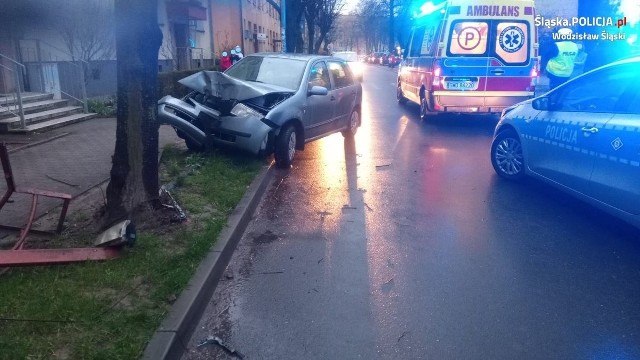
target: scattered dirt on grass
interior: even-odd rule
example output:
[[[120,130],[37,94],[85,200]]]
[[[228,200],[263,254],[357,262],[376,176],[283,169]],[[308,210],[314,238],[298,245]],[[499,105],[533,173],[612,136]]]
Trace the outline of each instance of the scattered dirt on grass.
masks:
[[[25,244],[25,248],[35,249],[50,248],[93,247],[98,236],[105,230],[103,217],[105,201],[104,195],[106,190],[107,182],[75,198],[71,201],[64,225],[64,229],[61,234],[50,234],[52,235],[30,233]],[[170,235],[184,228],[178,212],[174,209],[166,207],[155,209],[147,208],[138,212],[132,220],[137,230],[158,235]],[[56,228],[61,208],[58,207],[37,220],[33,225],[34,229],[52,231]],[[10,245],[17,240],[17,235],[3,240],[5,247]],[[162,204],[173,205],[166,194],[159,199]]]
[[[71,356],[72,352],[68,345],[58,349],[53,352],[52,355],[53,359],[62,360],[72,359],[71,358]]]

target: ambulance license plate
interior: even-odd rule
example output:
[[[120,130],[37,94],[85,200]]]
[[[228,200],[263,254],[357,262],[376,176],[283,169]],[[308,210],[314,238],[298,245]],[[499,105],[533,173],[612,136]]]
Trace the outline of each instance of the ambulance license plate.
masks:
[[[449,90],[476,90],[478,86],[478,82],[470,79],[455,79],[456,78],[449,80],[450,79],[445,80],[445,88]]]

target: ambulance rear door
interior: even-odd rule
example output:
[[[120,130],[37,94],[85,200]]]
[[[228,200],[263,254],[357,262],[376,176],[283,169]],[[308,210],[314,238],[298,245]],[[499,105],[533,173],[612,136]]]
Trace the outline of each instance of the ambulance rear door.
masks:
[[[460,111],[464,112],[479,111],[484,105],[484,95],[488,71],[490,48],[488,41],[489,31],[491,24],[490,20],[465,18],[450,21],[448,25],[446,43],[443,56],[439,65],[441,80],[434,88],[434,95],[437,105],[451,111]]]
[[[532,22],[525,20],[507,19],[491,20],[491,37],[489,41],[490,56],[488,66],[488,72],[485,84],[486,95],[485,102],[486,107],[499,109],[527,99],[533,95],[532,78],[533,70],[536,65],[533,58],[531,42],[534,31]]]

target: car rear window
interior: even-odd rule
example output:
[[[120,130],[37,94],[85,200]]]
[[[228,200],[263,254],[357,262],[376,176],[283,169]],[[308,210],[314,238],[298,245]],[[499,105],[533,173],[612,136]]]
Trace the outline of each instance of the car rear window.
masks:
[[[487,42],[489,23],[485,21],[454,21],[451,26],[448,51],[449,55],[476,56],[487,56]]]
[[[529,24],[525,22],[506,22],[502,21],[494,23],[495,29],[493,37],[493,47],[496,51],[492,52],[505,64],[522,64],[528,62],[529,58]]]

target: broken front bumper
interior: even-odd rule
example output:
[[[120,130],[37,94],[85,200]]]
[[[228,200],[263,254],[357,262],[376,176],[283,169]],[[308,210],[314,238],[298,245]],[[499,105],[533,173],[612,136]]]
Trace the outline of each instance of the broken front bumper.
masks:
[[[223,116],[217,111],[198,104],[193,105],[170,96],[164,96],[158,103],[158,118],[161,124],[168,124],[180,131],[191,140],[203,146],[209,140],[216,144],[229,146],[253,153],[258,154],[267,149],[269,132],[274,129],[263,122],[261,118],[255,115],[239,116]]]

